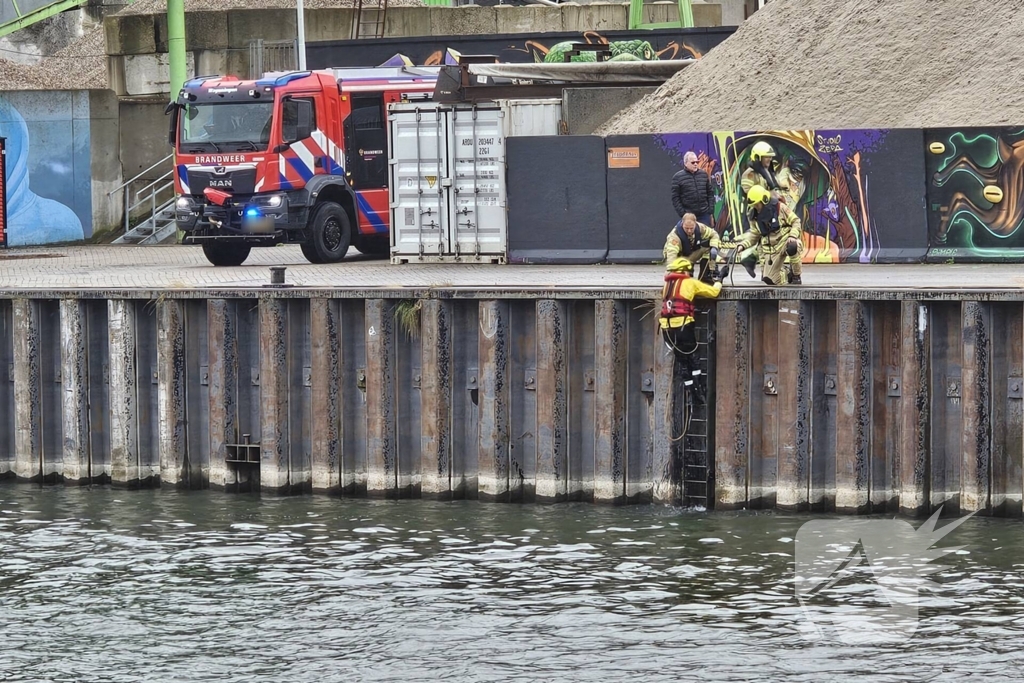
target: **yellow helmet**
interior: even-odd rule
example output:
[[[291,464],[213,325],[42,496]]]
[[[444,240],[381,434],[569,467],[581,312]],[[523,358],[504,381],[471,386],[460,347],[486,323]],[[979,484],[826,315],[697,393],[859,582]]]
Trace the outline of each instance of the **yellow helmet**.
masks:
[[[751,159],[754,161],[758,161],[765,157],[774,158],[775,154],[774,150],[770,144],[762,140],[754,144],[751,153]]]
[[[771,198],[771,194],[765,187],[756,184],[755,186],[751,187],[747,194],[747,201],[751,206],[767,203]]]
[[[687,272],[692,271],[693,265],[691,261],[684,257],[678,257],[671,262],[672,263],[668,266],[668,270],[674,272]]]

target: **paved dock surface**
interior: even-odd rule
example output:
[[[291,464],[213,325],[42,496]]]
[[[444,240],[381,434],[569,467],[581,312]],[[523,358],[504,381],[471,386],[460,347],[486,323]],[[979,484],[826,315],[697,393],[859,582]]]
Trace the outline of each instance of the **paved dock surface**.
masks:
[[[78,290],[263,290],[270,280],[269,266],[286,265],[286,283],[297,289],[338,289],[365,292],[375,290],[446,290],[471,292],[493,290],[534,296],[541,291],[576,292],[617,296],[654,293],[661,288],[664,267],[657,265],[584,265],[392,264],[386,259],[365,257],[353,251],[342,264],[310,265],[295,246],[254,249],[244,265],[237,267],[215,267],[209,264],[198,247],[176,245],[156,246],[128,246],[98,245],[60,248],[29,248],[0,250],[0,295],[8,297],[27,290],[34,292]],[[869,296],[874,292],[925,292],[955,294],[964,289],[989,290],[988,295],[1024,300],[1024,264],[907,264],[889,265],[825,264],[804,266],[803,286],[769,289],[739,268],[727,286],[736,297],[793,297],[797,288],[804,292],[795,296]]]

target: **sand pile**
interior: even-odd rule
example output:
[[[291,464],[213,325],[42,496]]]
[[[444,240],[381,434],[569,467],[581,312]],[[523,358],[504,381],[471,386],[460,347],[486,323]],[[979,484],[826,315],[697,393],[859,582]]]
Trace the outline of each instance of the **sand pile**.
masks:
[[[296,6],[295,0],[185,0],[185,12],[192,12],[239,10],[250,9],[287,9],[294,10]],[[160,14],[166,13],[167,9],[166,0],[137,0],[117,13],[121,15]],[[357,0],[304,0],[304,9],[354,8],[357,4]],[[422,0],[388,0],[388,7],[405,6],[423,6]],[[377,4],[372,0],[364,0],[364,7],[368,8]]]
[[[90,29],[81,37],[66,47],[45,58],[38,65],[25,65],[0,58],[0,91],[25,90],[75,90],[108,88],[107,61],[104,32],[101,25]]]
[[[724,130],[992,126],[1024,124],[1024,58],[1019,47],[1024,44],[1024,0],[774,0],[747,20],[732,36],[655,91],[608,122],[597,134],[619,134]]]

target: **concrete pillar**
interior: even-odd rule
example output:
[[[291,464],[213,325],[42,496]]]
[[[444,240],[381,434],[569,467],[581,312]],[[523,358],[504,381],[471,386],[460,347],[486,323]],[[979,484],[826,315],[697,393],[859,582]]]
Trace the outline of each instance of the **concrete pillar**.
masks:
[[[962,467],[960,504],[962,512],[988,511],[990,507],[991,436],[990,412],[991,408],[991,367],[992,355],[991,332],[992,325],[990,304],[973,301],[963,301],[962,306],[963,361],[962,374],[963,409],[962,426]]]
[[[140,482],[138,411],[138,383],[136,349],[136,333],[135,302],[130,300],[108,300],[109,353],[109,393],[111,412],[111,477],[113,486],[138,486]]]
[[[869,500],[869,461],[871,376],[871,351],[867,309],[862,301],[839,300],[837,311],[839,349],[837,359],[837,453],[836,476],[836,511],[855,514],[867,511]]]
[[[778,343],[779,347],[778,379],[779,419],[778,478],[776,506],[782,510],[803,511],[809,507],[810,468],[809,431],[811,416],[811,351],[812,340],[811,307],[806,301],[779,301]]]
[[[259,301],[260,325],[260,370],[261,442],[260,485],[262,491],[268,493],[287,493],[290,488],[289,412],[288,393],[287,301],[279,298],[264,298]]]
[[[682,396],[676,396],[674,392],[674,376],[677,371],[674,352],[664,343],[659,332],[652,342],[655,346],[654,355],[653,399],[654,403],[652,414],[653,453],[652,457],[653,501],[657,503],[677,504],[682,502],[682,480],[673,472],[683,473],[682,450],[683,438],[676,441],[684,425],[674,425],[675,402],[684,400]]]
[[[568,322],[564,304],[556,300],[539,300],[536,304],[537,328],[537,398],[537,454],[535,495],[538,501],[560,501],[566,498],[568,491],[568,333]]]
[[[62,417],[64,429],[62,475],[65,484],[87,484],[91,482],[90,453],[89,377],[88,346],[85,303],[78,299],[61,299],[60,304],[62,401]]]
[[[40,481],[42,477],[43,438],[42,429],[40,322],[38,302],[28,299],[14,299],[13,304],[14,345],[15,454],[14,473],[19,480]]]
[[[480,500],[505,500],[509,496],[510,390],[509,307],[507,302],[497,301],[481,301],[479,305],[479,411],[480,419],[478,493]]]
[[[448,303],[435,299],[423,300],[421,312],[421,386],[420,390],[422,434],[421,441],[421,496],[426,497],[449,498],[452,494],[453,439],[451,414],[453,365],[452,350],[452,319]]]
[[[236,483],[226,466],[226,443],[237,443],[236,425],[237,401],[237,332],[236,323],[229,303],[223,299],[210,299],[207,306],[209,346],[209,374],[210,466],[207,475],[211,487],[222,488]]]
[[[395,419],[394,373],[395,350],[394,325],[391,302],[380,299],[368,299],[365,303],[366,345],[367,457],[367,495],[384,496],[398,492],[398,458]]]
[[[625,497],[626,471],[626,418],[627,326],[628,312],[623,301],[601,299],[595,302],[595,328],[596,424],[594,502],[614,502]]]
[[[912,515],[924,515],[929,511],[928,470],[928,460],[930,456],[929,400],[930,382],[930,331],[928,307],[919,301],[903,301],[901,305],[901,380],[899,501],[900,513]]]
[[[719,301],[716,308],[717,325],[716,334],[716,368],[715,377],[717,398],[715,429],[715,504],[717,509],[729,510],[744,507],[748,500],[750,375],[749,303],[742,301]]]
[[[340,419],[341,385],[340,380],[339,319],[334,300],[323,298],[317,298],[310,301],[311,376],[312,418],[311,433],[311,474],[313,491],[326,492],[339,492],[341,485],[341,473],[342,423]]]
[[[186,364],[184,306],[181,300],[167,299],[157,303],[158,329],[157,352],[158,410],[159,419],[158,432],[160,479],[162,486],[188,486],[189,480],[186,422]]]

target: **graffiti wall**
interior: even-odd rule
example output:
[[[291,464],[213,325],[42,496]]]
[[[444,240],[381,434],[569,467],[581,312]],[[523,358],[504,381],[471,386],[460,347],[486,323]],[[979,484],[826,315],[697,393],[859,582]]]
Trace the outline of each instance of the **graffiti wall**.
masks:
[[[89,92],[26,91],[0,94],[0,137],[6,138],[7,246],[21,246],[80,240],[92,234],[92,189]]]
[[[936,129],[926,131],[926,152],[929,242],[928,261],[992,261],[1024,259],[1024,147],[1024,127],[979,129]]]
[[[759,171],[750,154],[756,142],[767,142],[776,154],[765,170],[777,180],[784,198],[800,219],[806,248],[804,261],[821,263],[919,260],[924,256],[926,237],[924,190],[923,132],[910,130],[812,130],[804,131],[724,131],[702,136],[687,134],[654,136],[658,144],[681,168],[683,155],[690,150],[697,154],[700,167],[709,173],[717,190],[713,226],[724,238],[734,237],[747,229],[744,198],[740,189],[743,173]]]
[[[356,40],[316,42],[307,44],[307,66],[311,68],[393,65],[415,65],[424,66],[454,64],[459,55],[495,55],[501,63],[515,63],[553,61],[559,58],[560,47],[573,42],[607,46],[613,55],[627,54],[642,60],[700,58],[734,32],[735,26],[691,29],[621,30],[602,32],[552,32],[531,37],[520,34],[453,36],[434,36],[391,38],[372,41]],[[577,56],[576,61],[593,58],[593,54]]]

